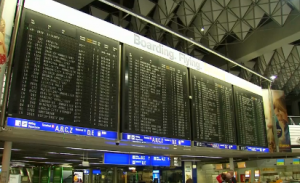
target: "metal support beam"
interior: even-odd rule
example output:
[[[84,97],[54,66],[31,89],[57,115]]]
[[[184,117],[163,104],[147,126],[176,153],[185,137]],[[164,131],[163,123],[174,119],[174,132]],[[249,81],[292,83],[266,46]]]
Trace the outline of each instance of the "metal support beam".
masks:
[[[249,61],[262,55],[269,52],[281,47],[282,45],[286,45],[291,43],[297,40],[299,40],[300,36],[300,26],[296,26],[300,21],[300,14],[294,9],[288,17],[283,27],[281,27],[275,22],[271,22],[259,28],[254,32],[245,40],[242,42],[228,45],[228,57],[233,58],[236,62],[240,63],[244,62]],[[210,60],[216,60],[215,56],[209,56],[205,59]],[[226,68],[225,63],[222,68]]]
[[[272,80],[263,76],[244,66],[216,52],[209,48],[208,48],[201,44],[182,35],[160,24],[156,23],[153,21],[148,19],[141,15],[139,15],[126,8],[123,7],[115,3],[111,2],[107,0],[97,0],[103,3],[113,7],[126,13],[130,14],[130,15],[135,17],[148,23],[161,29],[178,37],[199,47],[206,51],[215,55],[225,60],[250,72],[270,82],[272,82]]]

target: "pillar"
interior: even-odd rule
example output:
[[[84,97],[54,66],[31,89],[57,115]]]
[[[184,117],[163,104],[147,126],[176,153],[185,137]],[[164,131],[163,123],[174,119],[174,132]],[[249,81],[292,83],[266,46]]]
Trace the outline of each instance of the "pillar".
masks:
[[[117,167],[113,167],[113,183],[117,183],[118,179],[118,176]]]
[[[89,169],[88,182],[89,183],[93,183],[93,169]]]
[[[3,154],[2,161],[2,166],[1,177],[1,181],[0,183],[8,183],[9,179],[10,165],[11,156],[12,142],[7,142],[7,140],[4,144]]]
[[[234,163],[233,158],[229,158],[229,160],[230,170],[234,171]]]

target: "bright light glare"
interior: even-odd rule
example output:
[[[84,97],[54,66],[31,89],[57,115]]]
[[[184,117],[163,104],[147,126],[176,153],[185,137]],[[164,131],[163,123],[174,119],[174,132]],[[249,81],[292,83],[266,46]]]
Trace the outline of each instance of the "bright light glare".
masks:
[[[274,80],[278,77],[277,76],[273,75],[269,78],[272,80]]]
[[[205,29],[203,28],[201,28],[202,33]]]

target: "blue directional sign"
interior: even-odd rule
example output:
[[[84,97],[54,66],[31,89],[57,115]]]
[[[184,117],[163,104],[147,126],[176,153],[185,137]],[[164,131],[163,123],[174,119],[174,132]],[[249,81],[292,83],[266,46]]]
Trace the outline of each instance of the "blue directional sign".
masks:
[[[134,142],[143,143],[157,144],[164,145],[170,145],[187,146],[191,146],[191,141],[189,140],[176,139],[170,138],[158,137],[142,135],[131,134],[127,133],[123,133],[122,136],[122,140],[126,141],[130,141]]]
[[[137,165],[146,166],[151,166],[151,156],[145,155],[130,155],[129,164],[131,165],[135,165],[139,166]]]
[[[170,157],[162,156],[152,156],[152,166],[170,166]]]
[[[117,139],[117,132],[100,130],[87,128],[77,127],[66,125],[61,125],[52,123],[42,122],[41,122],[30,120],[15,118],[8,117],[7,120],[7,126],[34,130],[44,131],[51,132],[68,134],[85,136],[89,136],[108,139]]]
[[[124,165],[143,166],[170,166],[170,157],[166,156],[160,156],[140,155],[127,154],[115,153],[104,153],[104,164],[113,164]]]
[[[235,150],[239,149],[237,147],[237,145],[223,144],[218,143],[214,143],[198,142],[194,142],[194,146],[201,147],[207,147],[219,149],[226,149]]]
[[[242,150],[257,152],[263,152],[268,153],[269,151],[269,149],[267,148],[253,147],[247,146],[241,149],[244,149]]]

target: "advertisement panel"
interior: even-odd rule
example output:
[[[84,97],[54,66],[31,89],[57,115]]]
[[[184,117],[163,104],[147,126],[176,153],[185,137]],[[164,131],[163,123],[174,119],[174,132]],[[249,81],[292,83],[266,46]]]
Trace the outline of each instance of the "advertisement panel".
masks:
[[[276,152],[276,143],[275,138],[279,139],[278,140],[278,144],[279,150],[281,152],[291,152],[290,136],[288,124],[288,117],[285,100],[285,96],[283,91],[279,90],[272,90],[270,94],[268,90],[264,90],[263,92],[264,104],[265,116],[267,132],[267,135],[269,147],[270,152]],[[274,118],[272,117],[275,116]]]
[[[185,180],[184,181],[185,183],[189,183],[193,182],[192,177],[193,177],[192,174],[192,162],[184,162],[184,176]]]
[[[276,145],[273,126],[273,113],[272,106],[270,100],[270,95],[269,90],[263,90],[263,99],[264,105],[265,117],[266,125],[267,137],[269,152],[276,152]]]
[[[277,131],[276,131],[278,139],[278,143],[280,152],[291,152],[291,143],[289,130],[288,123],[288,116],[286,107],[285,96],[283,91],[279,90],[272,90],[273,101],[274,113],[276,117],[276,121],[275,122]]]
[[[7,54],[9,54],[9,50],[12,32],[13,28],[15,13],[17,5],[18,0],[5,0],[7,1],[3,1],[3,9],[0,22],[0,94],[1,100],[0,105],[2,105],[2,101],[3,89],[5,77],[5,73],[8,59],[10,55]]]

